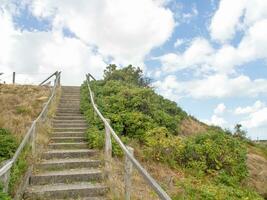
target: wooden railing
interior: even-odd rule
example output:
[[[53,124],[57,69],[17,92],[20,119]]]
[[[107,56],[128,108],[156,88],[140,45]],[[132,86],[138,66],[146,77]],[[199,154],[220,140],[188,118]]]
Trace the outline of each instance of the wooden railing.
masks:
[[[8,190],[9,181],[10,177],[10,171],[12,167],[16,162],[21,154],[24,148],[25,150],[26,145],[30,144],[32,151],[32,155],[34,156],[36,152],[36,127],[38,122],[42,121],[46,118],[49,107],[51,103],[55,96],[57,90],[56,90],[60,85],[60,74],[62,73],[57,71],[50,76],[49,79],[55,76],[55,80],[53,88],[50,96],[48,100],[45,104],[41,112],[36,119],[32,122],[31,126],[24,137],[18,148],[13,156],[10,160],[6,161],[4,165],[0,168],[0,180],[4,185],[4,191],[7,192]],[[47,81],[48,79],[44,80]]]
[[[156,193],[160,199],[165,200],[172,200],[169,196],[154,179],[145,169],[135,158],[133,155],[133,149],[125,146],[123,142],[120,139],[111,126],[108,119],[105,118],[98,109],[97,106],[94,101],[94,95],[90,87],[90,77],[95,80],[93,76],[91,74],[87,74],[86,77],[87,84],[89,92],[89,98],[94,109],[94,110],[100,118],[104,124],[105,126],[105,161],[105,171],[107,172],[107,176],[110,172],[111,166],[112,153],[112,149],[111,136],[113,137],[116,142],[117,142],[124,153],[125,155],[125,172],[126,170],[125,177],[125,199],[129,200],[132,188],[131,190],[131,176],[132,166],[134,166],[142,176],[146,182]]]

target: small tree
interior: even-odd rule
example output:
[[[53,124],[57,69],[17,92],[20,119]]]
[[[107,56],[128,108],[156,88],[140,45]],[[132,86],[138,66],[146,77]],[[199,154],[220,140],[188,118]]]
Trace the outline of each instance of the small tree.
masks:
[[[246,138],[246,131],[242,130],[242,125],[240,124],[236,124],[234,129],[235,131],[234,132],[234,136],[241,138]]]

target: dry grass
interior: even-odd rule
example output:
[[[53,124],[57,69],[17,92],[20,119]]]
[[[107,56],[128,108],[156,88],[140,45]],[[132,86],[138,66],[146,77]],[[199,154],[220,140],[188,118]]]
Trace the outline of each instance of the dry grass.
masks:
[[[150,174],[161,186],[169,195],[177,194],[177,192],[181,190],[175,183],[180,179],[184,177],[184,174],[178,170],[172,169],[166,165],[152,161],[146,161],[139,157],[140,153],[136,150],[135,155],[139,161],[141,160],[142,165]],[[110,195],[109,199],[117,200],[124,199],[124,191],[125,193],[124,184],[124,176],[125,172],[124,167],[124,158],[113,158],[112,162],[112,166],[111,179],[112,183],[110,183],[111,188]],[[135,168],[132,174],[132,186],[131,199],[136,200],[157,200],[159,199],[157,195],[151,188],[140,174]]]
[[[181,122],[181,134],[186,136],[193,135],[194,135],[205,132],[207,130],[208,126],[205,124],[195,120],[196,119],[194,119],[190,117],[185,119]]]
[[[16,85],[0,84],[0,127],[8,129],[14,134],[19,142],[27,131],[32,122],[38,115],[41,111],[45,102],[47,101],[50,93],[50,89],[45,87],[34,86],[28,85]]]

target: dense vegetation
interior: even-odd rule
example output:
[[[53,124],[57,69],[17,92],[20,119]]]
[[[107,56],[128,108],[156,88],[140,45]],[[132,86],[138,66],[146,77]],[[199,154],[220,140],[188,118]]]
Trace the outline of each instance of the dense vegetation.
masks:
[[[176,103],[166,99],[155,93],[153,89],[149,86],[149,79],[144,78],[140,69],[131,66],[121,69],[117,69],[115,65],[109,65],[105,71],[103,80],[93,81],[90,84],[95,96],[96,103],[103,114],[111,120],[112,127],[125,143],[138,142],[141,148],[142,154],[146,159],[164,163],[172,168],[176,170],[182,170],[188,175],[188,179],[175,183],[178,187],[183,189],[184,192],[179,192],[172,197],[176,199],[261,199],[257,194],[244,186],[248,171],[246,165],[246,159],[247,149],[244,141],[219,128],[213,127],[208,127],[205,132],[186,137],[181,136],[181,125],[184,119],[194,119],[187,115]],[[103,124],[99,121],[98,117],[94,115],[93,109],[88,99],[88,91],[87,86],[84,82],[81,89],[81,108],[91,126],[88,130],[88,138],[90,147],[97,148],[102,148],[104,144]],[[120,156],[121,152],[114,142],[113,154]],[[200,123],[196,119],[194,123]],[[193,187],[196,183],[199,187]]]
[[[5,160],[7,160],[11,158],[15,152],[18,146],[17,140],[16,139],[11,133],[9,130],[2,128],[0,128],[0,163]]]

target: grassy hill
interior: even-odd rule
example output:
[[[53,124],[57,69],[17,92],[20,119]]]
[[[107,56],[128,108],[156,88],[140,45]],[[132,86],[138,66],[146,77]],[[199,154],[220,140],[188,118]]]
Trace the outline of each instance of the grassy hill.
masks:
[[[104,80],[91,81],[91,87],[94,92],[96,101],[98,107],[105,116],[111,120],[112,127],[125,143],[135,147],[136,155],[150,171],[174,199],[262,199],[249,184],[249,171],[247,165],[248,142],[244,139],[240,137],[234,136],[228,131],[222,130],[221,128],[206,125],[189,115],[175,103],[155,93],[153,88],[149,87],[149,79],[143,77],[141,70],[130,66],[119,70],[115,65],[109,65],[104,72]],[[90,147],[98,148],[102,148],[104,144],[103,124],[98,118],[94,117],[92,107],[88,101],[88,93],[87,84],[82,85],[81,109],[84,113],[88,121],[91,125],[88,131],[88,138]],[[120,157],[122,153],[117,145],[113,141],[113,155],[118,157],[117,164],[120,162]],[[159,174],[160,169],[164,169],[166,176],[173,174],[171,178],[171,187],[165,177]]]
[[[41,111],[45,102],[46,102],[49,94],[49,89],[42,87],[26,85],[16,85],[0,84],[0,167],[2,162],[11,158],[17,149],[23,137],[26,133],[33,120],[36,118]],[[28,166],[28,161],[26,152],[24,151],[16,164],[11,171],[11,175],[9,191],[10,194],[13,194],[16,186],[20,179],[24,173]],[[1,193],[1,182],[0,184],[0,199],[8,199],[7,195]]]

